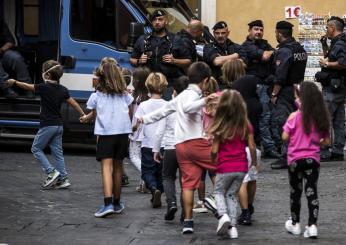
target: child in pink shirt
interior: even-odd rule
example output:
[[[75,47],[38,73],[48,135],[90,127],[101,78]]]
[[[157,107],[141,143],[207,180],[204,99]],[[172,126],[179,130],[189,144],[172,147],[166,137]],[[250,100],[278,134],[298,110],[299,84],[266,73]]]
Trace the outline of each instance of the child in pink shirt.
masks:
[[[246,152],[246,146],[248,143],[252,161],[251,166],[257,166],[256,155],[256,147],[254,142],[253,129],[247,117],[247,112],[245,103],[240,93],[234,90],[224,90],[221,95],[214,119],[208,132],[213,135],[212,156],[213,163],[217,160],[215,187],[214,191],[219,219],[217,230],[217,235],[227,235],[231,238],[238,238],[238,233],[236,228],[237,202],[237,196],[244,177],[248,170],[248,164]]]
[[[317,184],[319,175],[320,157],[320,146],[330,144],[330,135],[329,137],[330,121],[329,114],[326,106],[324,102],[322,94],[314,83],[310,82],[304,82],[296,87],[296,96],[300,101],[298,110],[290,115],[283,127],[282,139],[289,142],[287,155],[289,168],[290,197],[291,219],[287,220],[285,224],[286,230],[290,233],[297,235],[301,234],[300,219],[301,196],[303,188],[303,178],[305,185],[304,187],[307,199],[309,212],[309,220],[304,233],[304,237],[316,238],[318,234],[317,229],[317,221],[319,209],[319,203],[317,193]]]

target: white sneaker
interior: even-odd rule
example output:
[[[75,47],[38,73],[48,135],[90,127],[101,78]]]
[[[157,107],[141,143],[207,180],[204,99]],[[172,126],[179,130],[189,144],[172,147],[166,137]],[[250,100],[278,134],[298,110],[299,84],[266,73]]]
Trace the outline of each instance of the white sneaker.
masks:
[[[217,235],[222,236],[227,234],[228,229],[230,225],[230,219],[228,215],[226,214],[224,214],[219,220],[217,230]]]
[[[232,239],[237,239],[238,237],[238,233],[237,228],[233,226],[234,227],[231,227],[228,231],[229,237]]]
[[[286,221],[285,226],[286,230],[290,233],[294,235],[300,235],[301,233],[301,227],[299,223],[297,223],[294,225],[292,224],[292,220],[290,219]]]
[[[193,212],[200,213],[207,213],[208,211],[209,210],[205,207],[204,202],[199,200],[198,202],[197,200],[197,204],[193,207]]]
[[[312,225],[310,226],[306,226],[305,228],[304,237],[307,238],[317,238],[318,234],[317,226],[316,225]]]
[[[42,185],[43,189],[47,189],[53,186],[57,180],[60,174],[55,168],[51,173],[48,174],[46,179]]]

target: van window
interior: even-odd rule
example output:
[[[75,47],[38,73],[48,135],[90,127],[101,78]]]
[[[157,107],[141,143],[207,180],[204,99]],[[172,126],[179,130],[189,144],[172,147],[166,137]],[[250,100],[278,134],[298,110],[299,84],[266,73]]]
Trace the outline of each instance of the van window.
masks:
[[[39,1],[37,0],[24,0],[23,3],[23,17],[24,29],[24,33],[25,35],[34,36],[38,36],[39,34]]]
[[[130,22],[135,22],[135,20],[125,7],[120,1],[110,0],[71,0],[71,13],[70,33],[72,38],[81,40],[97,42],[120,49],[126,50],[128,43],[128,30]]]

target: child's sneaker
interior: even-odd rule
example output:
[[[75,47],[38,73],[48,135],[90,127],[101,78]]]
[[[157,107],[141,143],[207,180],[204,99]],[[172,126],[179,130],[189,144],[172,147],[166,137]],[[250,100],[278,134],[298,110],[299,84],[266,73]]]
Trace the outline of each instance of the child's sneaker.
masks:
[[[94,214],[95,217],[100,218],[106,217],[106,216],[115,213],[113,204],[110,204],[106,206],[104,205],[102,205],[98,211]]]
[[[194,223],[193,220],[184,220],[183,228],[182,233],[183,234],[192,234],[194,232],[193,227]]]
[[[157,208],[161,207],[162,203],[161,205],[161,191],[157,189],[154,189],[152,192],[152,206],[153,208]]]
[[[55,184],[54,187],[57,189],[67,189],[70,185],[71,187],[71,184],[68,178],[66,178],[62,180],[58,180]]]
[[[228,229],[230,225],[230,219],[228,215],[226,214],[224,214],[219,220],[217,230],[217,235],[220,236],[225,236],[223,235],[227,234]]]
[[[165,220],[173,220],[178,209],[176,203],[177,202],[173,202],[169,204],[168,204],[167,208],[167,212],[164,217]]]
[[[307,238],[317,238],[318,234],[318,230],[316,225],[312,225],[310,226],[306,226],[305,228],[304,237]]]
[[[127,175],[123,175],[122,178],[122,186],[128,186],[129,184],[129,179]]]
[[[286,221],[285,226],[286,230],[290,233],[294,235],[300,235],[301,233],[301,227],[299,223],[294,224],[293,226],[292,221],[291,219],[290,219]]]
[[[112,205],[114,206],[114,213],[119,214],[125,209],[125,206],[123,202],[119,202],[119,204]]]
[[[238,237],[238,232],[236,227],[234,226],[228,229],[228,234],[231,239],[237,239]]]
[[[56,181],[60,174],[55,168],[51,173],[48,174],[46,179],[43,184],[42,187],[45,189],[52,187]]]
[[[243,225],[250,225],[252,224],[251,219],[251,215],[249,209],[244,209],[241,214],[238,218],[238,224]]]
[[[217,208],[215,199],[213,195],[210,195],[204,199],[204,203],[205,207],[214,213],[218,212],[217,211]]]
[[[200,200],[196,202],[198,203],[193,207],[193,211],[199,213],[207,213],[208,211],[208,210],[205,206],[203,201]]]

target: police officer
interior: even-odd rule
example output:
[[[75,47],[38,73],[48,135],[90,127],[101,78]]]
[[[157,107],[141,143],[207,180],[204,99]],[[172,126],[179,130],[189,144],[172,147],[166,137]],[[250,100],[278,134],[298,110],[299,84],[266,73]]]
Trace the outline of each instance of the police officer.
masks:
[[[222,77],[222,73],[221,68],[224,63],[230,60],[238,59],[239,58],[246,62],[246,54],[240,45],[233,42],[228,38],[230,32],[227,25],[224,21],[219,21],[214,25],[213,29],[214,41],[204,46],[203,53],[203,58],[206,63],[211,67],[213,76],[217,79],[220,87],[223,87]]]
[[[204,28],[202,23],[198,20],[191,20],[188,25],[186,30],[183,29],[175,35],[173,43],[173,51],[168,62],[177,66],[180,68],[182,73],[186,74],[187,70],[191,63],[197,61],[196,39],[200,38],[203,32]]]
[[[292,24],[286,21],[279,21],[276,25],[276,38],[279,44],[278,49],[274,56],[273,62],[275,69],[273,90],[271,96],[271,101],[275,106],[274,118],[276,119],[276,131],[281,135],[283,126],[291,112],[296,110],[294,94],[294,85],[303,81],[307,60],[307,54],[302,45],[298,44],[292,36]],[[287,162],[286,158],[287,152],[287,145],[281,142],[277,142],[282,145],[281,150],[282,157],[270,165],[272,169],[276,169],[287,168]]]
[[[163,73],[166,77],[168,81],[170,89],[169,91],[167,90],[164,94],[164,99],[169,99],[173,91],[171,87],[173,83],[173,79],[180,76],[179,70],[177,66],[172,62],[172,50],[173,44],[174,34],[170,33],[166,28],[168,22],[167,21],[166,13],[162,10],[158,9],[153,12],[150,19],[152,23],[153,32],[149,34],[145,34],[138,38],[134,46],[133,51],[131,55],[130,62],[133,66],[145,66],[149,68],[152,72],[159,72]]]
[[[261,142],[264,149],[264,157],[273,158],[279,158],[280,156],[276,148],[274,140],[272,139],[272,135],[270,127],[272,108],[270,97],[268,94],[268,89],[272,82],[269,78],[271,75],[271,65],[270,61],[274,51],[274,49],[263,37],[264,31],[263,22],[260,20],[255,20],[247,24],[249,25],[248,35],[245,41],[242,45],[246,53],[248,62],[246,70],[247,74],[256,76],[258,78],[257,91],[262,108],[262,112],[259,123],[259,127]]]
[[[330,46],[323,59],[320,60],[321,72],[316,73],[316,80],[322,84],[322,92],[330,113],[333,127],[334,135],[332,148],[329,152],[329,148],[321,149],[321,161],[343,161],[344,159],[343,149],[345,144],[345,111],[344,104],[346,97],[346,34],[343,32],[345,24],[341,18],[333,16],[327,21],[326,37],[331,40]],[[327,47],[325,40],[322,39],[322,43],[324,47]]]
[[[9,78],[9,74],[15,74],[17,80],[25,82],[31,84],[32,82],[29,72],[22,56],[16,51],[11,49],[15,46],[15,41],[5,21],[0,18],[0,88],[3,92],[4,97],[11,99],[17,98],[18,94],[8,86],[5,82]],[[32,91],[27,91],[26,94],[27,98],[34,98],[34,95]]]

